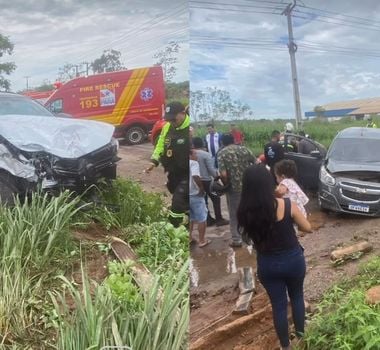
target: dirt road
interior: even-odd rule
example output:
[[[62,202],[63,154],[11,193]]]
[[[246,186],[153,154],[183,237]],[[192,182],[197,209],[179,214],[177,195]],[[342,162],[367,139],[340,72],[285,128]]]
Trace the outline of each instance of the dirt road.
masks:
[[[279,347],[272,324],[271,312],[268,308],[268,298],[258,282],[258,291],[252,303],[253,313],[246,324],[241,324],[234,332],[228,331],[228,324],[239,317],[231,314],[238,296],[238,282],[237,267],[252,266],[255,271],[255,257],[253,252],[247,248],[232,249],[228,246],[230,235],[228,226],[208,228],[208,237],[212,239],[212,243],[204,248],[191,247],[192,264],[191,275],[191,318],[190,333],[192,349],[272,350]],[[349,215],[325,214],[319,211],[315,198],[311,198],[308,210],[312,213],[309,217],[313,227],[313,233],[300,238],[300,242],[304,246],[307,263],[307,273],[305,283],[305,299],[311,304],[315,303],[328,288],[340,279],[357,274],[358,263],[366,260],[371,256],[380,252],[380,219],[375,219]],[[147,190],[167,193],[165,186],[166,177],[161,167],[157,168],[149,175],[142,173],[148,163],[153,148],[149,143],[137,146],[121,146],[119,154],[122,159],[119,164],[119,175],[137,180]],[[338,267],[333,267],[329,258],[332,250],[341,245],[346,245],[360,239],[366,239],[374,245],[373,252],[357,261],[350,262]],[[224,215],[227,219],[225,198],[222,198]],[[219,332],[222,326],[226,327],[223,332]]]
[[[163,193],[167,195],[168,193],[165,186],[166,180],[166,176],[161,166],[157,167],[150,174],[144,173],[144,169],[149,166],[149,161],[154,147],[149,143],[144,143],[144,144],[132,146],[120,146],[118,154],[121,159],[118,164],[118,175],[126,178],[130,178],[140,183],[143,188],[147,191]]]
[[[252,313],[259,312],[256,318],[247,320],[246,326],[240,325],[238,331],[234,332],[226,331],[230,324],[239,317],[231,314],[239,294],[237,268],[245,266],[251,266],[255,272],[255,253],[246,247],[233,249],[228,246],[230,238],[228,226],[221,228],[208,228],[208,235],[213,240],[211,244],[203,249],[192,247],[191,252],[193,269],[192,273],[191,302],[192,306],[190,332],[192,349],[253,350],[267,350],[280,349],[272,324],[271,309],[268,309],[269,301],[261,285],[257,281],[258,291],[252,302]],[[320,212],[317,205],[316,198],[312,198],[309,207],[311,214],[309,218],[313,227],[313,233],[300,237],[300,242],[304,246],[307,263],[307,272],[305,282],[305,299],[313,306],[327,289],[342,278],[351,276],[356,274],[358,270],[358,262],[365,261],[371,256],[380,252],[380,219],[375,219],[349,215],[325,214]],[[372,254],[365,256],[357,261],[350,262],[335,268],[330,261],[330,253],[336,248],[342,245],[348,245],[362,239],[368,240],[374,247]]]

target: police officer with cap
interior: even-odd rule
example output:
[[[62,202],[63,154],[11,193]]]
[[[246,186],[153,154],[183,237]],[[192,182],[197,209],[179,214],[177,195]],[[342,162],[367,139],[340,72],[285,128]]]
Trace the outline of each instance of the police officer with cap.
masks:
[[[168,177],[167,186],[169,192],[173,195],[169,219],[172,224],[177,227],[183,222],[189,209],[189,156],[190,142],[189,138],[190,116],[186,113],[185,106],[179,102],[172,102],[166,106],[164,118],[167,122],[162,129],[157,143],[151,158],[151,164],[146,170],[147,174],[161,163]]]

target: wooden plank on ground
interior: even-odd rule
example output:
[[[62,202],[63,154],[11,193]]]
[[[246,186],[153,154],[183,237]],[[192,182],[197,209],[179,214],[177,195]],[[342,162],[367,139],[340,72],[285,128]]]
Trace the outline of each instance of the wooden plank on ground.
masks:
[[[255,292],[255,280],[254,280],[252,267],[247,266],[249,267],[246,267],[238,268],[239,278],[239,285],[240,295],[252,292]]]
[[[134,274],[136,282],[142,290],[148,291],[153,284],[154,277],[146,267],[142,264],[138,262],[137,256],[129,244],[125,242],[117,237],[111,236],[109,239],[111,248],[115,255],[120,261],[124,262],[133,261],[134,265],[132,266],[132,270]]]
[[[335,250],[332,252],[330,257],[334,262],[337,261],[343,261],[345,260],[355,258],[359,253],[359,256],[364,253],[371,251],[373,247],[370,243],[366,241],[362,241],[350,246]]]
[[[235,309],[233,310],[233,314],[248,315],[250,311],[251,307],[251,303],[253,296],[254,293],[252,292],[248,292],[250,293],[241,294],[238,299],[236,303]]]

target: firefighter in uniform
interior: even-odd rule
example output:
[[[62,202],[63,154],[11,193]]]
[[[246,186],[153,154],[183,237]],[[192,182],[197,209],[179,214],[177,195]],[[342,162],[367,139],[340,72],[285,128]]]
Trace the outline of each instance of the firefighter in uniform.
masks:
[[[186,216],[189,210],[189,155],[190,143],[189,136],[190,118],[181,102],[172,102],[166,106],[164,118],[167,122],[162,129],[157,143],[151,158],[151,164],[146,170],[147,174],[161,163],[167,175],[167,187],[172,196],[172,201],[169,219],[172,224],[176,227],[185,222]]]

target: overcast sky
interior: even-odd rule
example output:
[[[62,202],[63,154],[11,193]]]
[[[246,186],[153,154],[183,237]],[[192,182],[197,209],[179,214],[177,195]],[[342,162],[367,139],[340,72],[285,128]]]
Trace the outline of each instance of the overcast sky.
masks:
[[[229,91],[233,97],[249,104],[256,117],[294,117],[293,93],[291,79],[289,53],[286,45],[288,32],[286,16],[280,14],[290,1],[284,0],[209,0],[207,1],[190,1],[191,44],[190,69],[191,91],[203,90],[207,87],[217,87]],[[299,1],[294,13],[297,18],[293,18],[294,34],[298,48],[296,55],[301,101],[302,113],[313,110],[314,106],[336,101],[380,96],[380,0],[304,0]]]
[[[164,48],[169,41],[178,41],[182,47],[179,54],[178,71],[175,81],[188,80],[188,2],[183,0],[174,2],[170,0],[59,0],[0,0],[0,33],[9,37],[15,46],[13,55],[1,58],[0,63],[11,60],[16,63],[17,69],[10,77],[12,84],[12,90],[17,91],[26,87],[26,76],[30,76],[28,83],[32,86],[40,85],[44,80],[55,81],[59,68],[66,63],[78,64],[85,61],[90,62],[101,56],[103,50],[114,49],[121,52],[123,64],[128,68],[135,68],[147,66],[154,64],[156,60],[151,57],[158,51]]]

